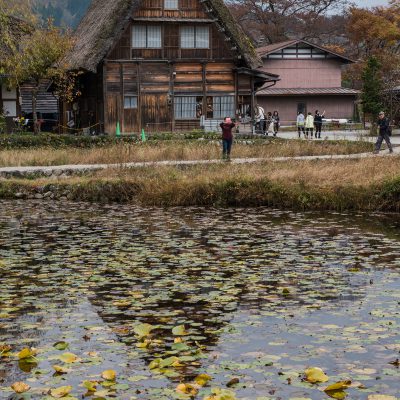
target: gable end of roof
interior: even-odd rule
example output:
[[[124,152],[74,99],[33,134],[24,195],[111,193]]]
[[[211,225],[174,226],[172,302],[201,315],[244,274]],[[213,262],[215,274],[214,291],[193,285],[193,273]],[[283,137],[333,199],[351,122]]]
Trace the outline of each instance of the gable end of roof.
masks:
[[[107,55],[115,43],[119,38],[130,22],[133,12],[142,5],[142,0],[92,0],[90,7],[78,27],[75,34],[76,41],[73,49],[68,58],[71,69],[79,69],[96,72],[99,65]],[[251,41],[234,19],[223,0],[200,0],[209,11],[210,16],[214,17],[225,33],[231,40],[233,49],[240,55],[243,62],[249,68],[256,69],[262,65],[262,61]]]
[[[355,61],[345,56],[335,52],[329,49],[301,39],[293,39],[295,40],[290,40],[269,45],[257,48],[256,50],[258,54],[261,58],[266,58],[267,56],[284,49],[298,44],[304,44],[330,54],[340,59],[346,63],[354,63]]]

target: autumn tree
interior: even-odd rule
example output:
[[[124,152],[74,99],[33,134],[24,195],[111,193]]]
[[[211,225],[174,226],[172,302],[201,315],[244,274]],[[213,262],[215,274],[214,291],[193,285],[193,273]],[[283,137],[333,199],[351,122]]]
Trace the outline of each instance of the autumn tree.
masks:
[[[301,1],[295,0],[229,0],[227,2],[236,18],[248,34],[258,41],[259,45],[264,44],[268,44],[286,40],[293,37],[304,39],[313,39],[325,33],[332,35],[333,31],[338,34],[343,31],[344,24],[344,20],[340,15],[347,4],[347,0],[305,0]]]
[[[37,117],[37,97],[41,82],[48,79],[68,75],[68,64],[65,58],[72,45],[72,41],[71,36],[53,25],[50,19],[45,26],[35,26],[30,33],[22,36],[19,41],[17,46],[13,49],[12,53],[5,62],[5,67],[9,76],[9,80],[16,86],[20,86],[23,82],[30,82],[33,84],[32,95],[32,107],[34,127],[35,134],[38,130]]]
[[[372,56],[388,56],[397,57],[400,53],[400,10],[399,1],[391,3],[389,7],[376,7],[372,9],[356,8],[350,8],[348,25],[347,29],[349,38],[357,50],[358,56],[366,59]]]
[[[17,0],[13,1],[7,0],[0,0],[0,71],[4,72],[5,67],[4,64],[8,56],[16,50],[19,41],[22,36],[30,32],[32,25],[36,18],[32,11],[32,4],[30,0]]]
[[[381,107],[374,108],[375,112],[367,111],[376,114],[377,108],[384,108],[392,111],[392,118],[398,109],[397,102],[397,97],[393,95],[393,89],[400,85],[400,0],[390,1],[389,6],[375,7],[371,9],[358,8],[352,7],[349,12],[349,20],[347,31],[353,51],[353,55],[359,62],[351,67],[347,74],[347,78],[352,81],[353,87],[363,88],[363,99],[369,107],[365,92],[368,87],[378,83],[374,81],[370,83],[366,82],[365,73],[378,77],[380,81],[378,86],[367,91],[371,98],[370,103],[375,104],[379,103],[375,96],[379,96]]]

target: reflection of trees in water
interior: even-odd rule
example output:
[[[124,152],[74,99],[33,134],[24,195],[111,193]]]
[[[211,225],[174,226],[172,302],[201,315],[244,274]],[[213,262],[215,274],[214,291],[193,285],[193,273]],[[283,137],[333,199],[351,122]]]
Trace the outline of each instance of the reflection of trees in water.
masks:
[[[373,265],[368,258],[372,251],[378,257],[374,262],[378,264],[385,249],[363,241],[359,231],[338,225],[337,220],[324,219],[320,221],[290,213],[266,213],[243,210],[195,210],[151,211],[122,208],[97,215],[87,214],[58,216],[44,213],[38,216],[23,217],[13,231],[3,225],[0,242],[1,256],[12,263],[6,268],[7,284],[1,284],[4,293],[10,294],[11,304],[19,309],[13,313],[23,320],[26,313],[35,311],[38,298],[41,304],[55,304],[62,309],[67,303],[65,293],[72,292],[68,302],[75,302],[77,296],[89,296],[104,321],[114,327],[125,343],[135,345],[136,341],[131,328],[140,321],[159,326],[153,333],[153,339],[161,340],[143,354],[146,361],[170,355],[174,337],[170,334],[173,326],[184,324],[191,335],[186,341],[193,352],[204,346],[209,350],[218,343],[219,337],[239,307],[255,312],[264,311],[272,312],[283,309],[289,314],[315,302],[333,305],[343,299],[353,300],[362,296],[366,278],[355,278],[348,267],[368,268]],[[19,338],[25,334],[17,318],[14,329],[0,329],[0,335],[12,334]],[[28,334],[37,337],[41,333],[34,330]],[[195,373],[192,367],[185,374]],[[326,229],[330,225],[339,229]],[[290,293],[282,293],[286,287]]]

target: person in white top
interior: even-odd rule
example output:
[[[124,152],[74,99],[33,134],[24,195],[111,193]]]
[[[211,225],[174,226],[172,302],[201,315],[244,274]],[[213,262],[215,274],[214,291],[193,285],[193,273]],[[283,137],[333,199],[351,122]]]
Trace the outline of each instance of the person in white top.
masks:
[[[255,120],[256,132],[259,133],[264,133],[265,115],[265,109],[257,104],[255,108]]]
[[[301,134],[302,132],[305,137],[305,117],[303,113],[301,112],[299,112],[297,117],[297,121],[298,137],[301,138]]]
[[[311,138],[313,138],[314,128],[314,118],[311,112],[309,112],[305,121],[306,138],[308,138],[310,132]]]

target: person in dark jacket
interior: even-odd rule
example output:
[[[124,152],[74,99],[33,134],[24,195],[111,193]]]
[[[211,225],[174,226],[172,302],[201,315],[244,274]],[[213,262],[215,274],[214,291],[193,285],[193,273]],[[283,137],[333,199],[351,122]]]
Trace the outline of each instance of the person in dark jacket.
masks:
[[[379,117],[377,124],[378,125],[379,133],[375,148],[374,154],[378,154],[381,149],[382,144],[384,139],[389,149],[389,153],[393,153],[393,148],[390,139],[390,122],[388,118],[386,117],[384,112],[380,112]]]
[[[280,118],[279,113],[278,111],[274,111],[272,118],[273,119],[274,135],[276,137],[279,131],[280,125]]]
[[[316,110],[314,118],[315,132],[315,136],[316,140],[317,138],[321,139],[322,128],[323,122],[323,118],[325,114],[325,112],[321,115],[319,111],[317,110]]]
[[[229,161],[232,147],[233,139],[233,134],[232,132],[236,125],[232,122],[231,118],[225,117],[224,122],[220,124],[222,131],[223,156],[223,160],[224,159]]]

